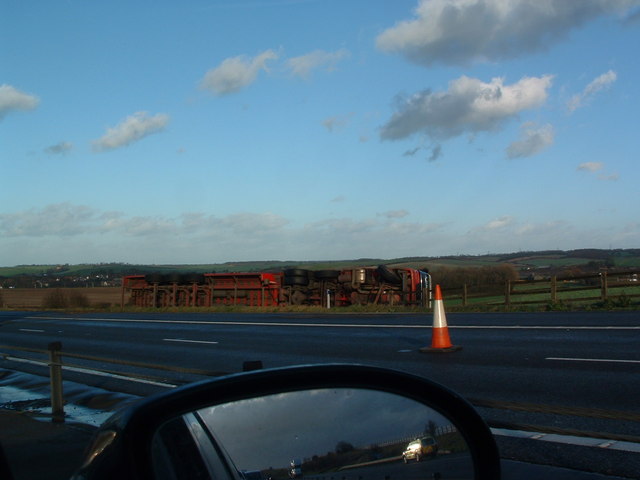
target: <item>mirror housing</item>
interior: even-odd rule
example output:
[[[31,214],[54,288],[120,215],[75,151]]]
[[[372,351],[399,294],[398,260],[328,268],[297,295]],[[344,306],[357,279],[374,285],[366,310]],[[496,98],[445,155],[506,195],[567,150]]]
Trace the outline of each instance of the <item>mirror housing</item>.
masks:
[[[496,443],[488,427],[470,404],[459,395],[443,386],[421,377],[402,372],[370,366],[330,364],[292,367],[255,371],[231,375],[188,385],[165,393],[146,398],[135,405],[115,414],[98,430],[91,445],[87,451],[84,463],[73,478],[91,480],[112,478],[131,479],[155,479],[152,458],[152,445],[154,436],[161,426],[177,417],[205,408],[269,395],[317,389],[354,388],[385,392],[411,399],[436,411],[450,420],[467,444],[474,468],[474,478],[478,480],[500,479],[500,461]]]

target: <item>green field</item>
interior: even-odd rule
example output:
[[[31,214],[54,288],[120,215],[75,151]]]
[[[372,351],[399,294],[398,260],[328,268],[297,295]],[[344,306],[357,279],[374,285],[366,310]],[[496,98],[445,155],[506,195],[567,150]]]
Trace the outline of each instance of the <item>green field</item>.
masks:
[[[192,264],[143,265],[116,263],[84,264],[74,265],[24,265],[0,267],[0,277],[11,277],[19,275],[76,276],[105,274],[116,275],[142,274],[153,272],[194,272],[198,273],[217,272],[237,272],[278,271],[287,268],[303,268],[315,270],[328,269],[338,269],[385,264],[396,267],[427,268],[432,271],[441,268],[494,266],[508,263],[521,270],[550,268],[559,269],[586,266],[593,268],[599,265],[624,268],[640,268],[640,249],[612,250],[599,250],[591,249],[586,250],[512,253],[506,254],[464,255],[437,257],[420,256],[396,258],[366,258],[339,260],[307,261],[289,260],[285,261],[277,260]]]

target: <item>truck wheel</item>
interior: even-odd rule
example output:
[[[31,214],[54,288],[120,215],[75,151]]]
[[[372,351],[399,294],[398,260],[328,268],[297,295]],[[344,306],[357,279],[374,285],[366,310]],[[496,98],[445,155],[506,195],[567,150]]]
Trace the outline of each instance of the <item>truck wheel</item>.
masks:
[[[151,273],[153,274],[149,274],[145,275],[145,278],[146,282],[151,284],[156,283],[161,283],[165,280],[163,274],[159,273]]]
[[[191,283],[189,284],[196,283],[203,284],[205,279],[204,274],[194,273],[188,273],[190,274],[185,274],[183,277],[185,283]]]
[[[185,277],[183,274],[177,273],[172,273],[165,276],[165,281],[168,281],[168,283],[172,283],[181,284],[185,283]]]
[[[333,280],[337,279],[341,272],[338,270],[321,270],[313,272],[314,277],[319,280]]]
[[[309,283],[309,277],[305,276],[285,276],[283,282],[285,286],[307,286]]]
[[[294,269],[285,269],[283,272],[285,277],[300,277],[302,276],[309,277],[311,272],[309,270],[303,269],[298,269],[292,268]]]

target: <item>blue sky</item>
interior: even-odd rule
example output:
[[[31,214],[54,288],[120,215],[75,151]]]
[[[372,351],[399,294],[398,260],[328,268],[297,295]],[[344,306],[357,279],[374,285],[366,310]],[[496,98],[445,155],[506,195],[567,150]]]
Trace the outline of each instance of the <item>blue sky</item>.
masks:
[[[498,253],[524,250],[640,247],[638,146],[640,0],[418,0],[112,1],[0,1],[0,265],[111,262],[150,263],[203,263],[248,260],[304,260]]]

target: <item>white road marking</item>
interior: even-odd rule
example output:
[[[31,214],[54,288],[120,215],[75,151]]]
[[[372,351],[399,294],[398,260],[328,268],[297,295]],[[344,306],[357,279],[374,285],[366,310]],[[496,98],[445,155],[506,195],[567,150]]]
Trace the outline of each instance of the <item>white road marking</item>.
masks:
[[[502,326],[453,326],[449,325],[449,328],[468,329],[521,329],[525,330],[527,329],[540,330],[640,330],[640,326],[528,326],[524,325]]]
[[[640,453],[640,444],[631,442],[610,440],[588,437],[581,437],[566,435],[553,434],[516,430],[511,430],[495,428],[491,428],[491,432],[495,435],[536,440],[557,443],[581,446],[596,447],[611,450]]]
[[[157,382],[149,380],[131,377],[124,375],[115,374],[76,367],[66,366],[62,365],[62,369],[91,375],[101,376],[123,380],[140,383],[171,388],[177,387],[177,385],[167,383]],[[30,360],[17,357],[7,356],[6,355],[5,360],[42,366],[47,366],[50,364],[45,361]]]
[[[202,344],[218,344],[218,342],[216,341],[205,341],[195,340],[179,339],[165,338],[164,341],[171,342],[193,343]]]
[[[200,320],[196,321],[186,320],[134,319],[98,318],[81,318],[59,317],[25,317],[32,319],[62,320],[75,321],[109,322],[132,323],[148,323],[171,324],[202,325],[221,325],[262,326],[276,326],[281,327],[285,326],[296,327],[326,327],[349,328],[370,328],[374,327],[383,328],[431,328],[431,325],[411,325],[389,324],[390,325],[357,324],[310,323],[278,322],[258,322],[236,321],[206,321]]]
[[[42,333],[46,332],[44,331],[46,330],[38,329],[32,329],[22,328],[18,330],[24,332]]]
[[[371,324],[317,323],[271,322],[224,321],[208,321],[144,319],[109,318],[55,317],[49,316],[43,317],[24,317],[30,319],[64,320],[71,321],[110,322],[127,323],[147,323],[201,325],[228,325],[251,326],[302,327],[363,328],[413,329],[421,329],[432,328],[431,321],[425,321],[425,325],[389,324]],[[449,329],[474,329],[481,330],[485,329],[522,330],[640,330],[640,326],[537,326],[515,325],[448,325]]]
[[[546,360],[555,361],[563,361],[586,362],[590,362],[613,363],[623,363],[640,364],[640,360],[613,359],[600,359],[578,358],[574,358],[552,357],[547,357]]]

